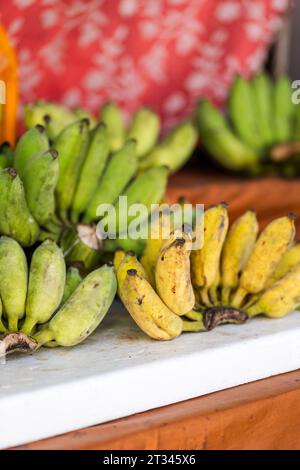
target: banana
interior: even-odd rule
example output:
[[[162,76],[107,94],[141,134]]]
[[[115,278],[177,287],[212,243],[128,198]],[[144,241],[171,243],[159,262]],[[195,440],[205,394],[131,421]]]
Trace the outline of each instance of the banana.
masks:
[[[252,317],[259,314],[263,314],[271,318],[280,318],[286,315],[300,305],[300,264],[296,264],[286,275],[264,292],[254,305],[247,309],[248,315]]]
[[[112,155],[96,190],[87,207],[83,221],[87,223],[97,219],[97,209],[102,204],[113,204],[135,174],[137,167],[136,146],[136,142],[132,140],[128,140],[121,149]]]
[[[150,109],[146,107],[140,107],[137,111],[133,116],[130,126],[127,133],[127,138],[136,140],[137,144],[136,152],[139,159],[143,157],[150,152],[156,143],[160,132],[160,119],[158,115]]]
[[[119,287],[122,301],[135,322],[147,335],[156,340],[169,340],[175,338],[181,334],[183,326],[181,318],[175,314],[164,304],[146,279],[139,275],[135,269],[129,269],[124,281]]]
[[[105,316],[115,297],[117,285],[115,275],[112,267],[105,265],[100,268],[90,273],[79,285],[68,300],[49,322],[46,326],[36,333],[33,337],[40,346],[54,340],[60,346],[70,347],[80,343],[88,337],[98,326]]]
[[[126,254],[125,250],[119,247],[119,249],[118,247],[114,253],[113,263],[116,276],[120,265]]]
[[[289,78],[285,76],[280,76],[276,81],[274,86],[273,99],[273,117],[274,129],[275,141],[278,143],[291,141],[293,137],[293,129],[294,107],[292,103],[291,98],[292,91],[291,84]]]
[[[220,302],[219,297],[219,291],[221,280],[221,276],[220,269],[218,269],[217,272],[215,279],[210,289],[209,290],[209,298],[210,298],[213,305],[218,306]]]
[[[76,267],[70,267],[68,268],[66,276],[66,280],[62,301],[62,306],[67,301],[81,282],[82,278],[79,271]]]
[[[284,276],[296,265],[300,263],[300,244],[298,241],[286,251],[283,255],[275,269],[266,286],[269,287],[273,284],[279,280]]]
[[[262,143],[266,147],[273,145],[274,137],[272,123],[273,118],[272,107],[272,103],[273,85],[270,78],[268,74],[264,73],[260,73],[252,78],[251,85],[253,93],[254,107],[256,112],[255,114],[256,124]]]
[[[139,174],[127,188],[122,195],[127,198],[127,210],[122,207],[119,200],[115,205],[116,213],[116,230],[121,234],[129,228],[130,230],[130,225],[137,216],[130,213],[133,205],[135,204],[139,204],[143,205],[144,212],[138,218],[138,225],[142,226],[142,224],[146,221],[145,217],[148,218],[153,205],[160,203],[165,193],[168,177],[168,169],[165,167],[156,167]],[[105,225],[105,218],[103,225]]]
[[[259,149],[262,145],[259,134],[258,129],[252,89],[250,82],[245,79],[241,76],[237,76],[230,89],[228,103],[230,119],[237,134],[241,140],[254,149]]]
[[[122,290],[121,288],[127,275],[127,271],[131,269],[135,269],[138,275],[142,277],[148,281],[147,275],[143,267],[139,261],[138,261],[134,252],[128,251],[130,252],[125,252],[121,261],[119,256],[119,267],[118,264],[118,255],[115,256],[114,261],[114,266],[117,278],[118,284],[118,295],[122,300]]]
[[[198,104],[197,113],[197,119],[201,140],[213,158],[223,166],[228,169],[233,171],[252,170],[256,168],[259,163],[260,157],[259,152],[236,137],[229,127],[225,119],[218,109],[213,106],[209,101],[202,101]]]
[[[74,113],[64,106],[56,103],[45,102],[40,100],[32,104],[25,105],[24,110],[24,119],[25,125],[28,129],[33,127],[39,124],[46,124],[47,134],[50,140],[54,140],[57,136],[64,128],[78,119],[75,113]]]
[[[32,332],[37,324],[43,324],[47,322],[58,308],[62,300],[66,279],[66,269],[64,257],[61,249],[51,240],[46,240],[36,249],[32,257],[29,274],[29,280],[26,307],[26,312],[25,321],[22,327],[22,332],[30,336]]]
[[[60,216],[63,221],[66,221],[67,217],[67,212],[71,205],[74,195],[87,148],[89,139],[89,124],[87,120],[83,119],[84,120],[76,121],[65,128],[64,128],[54,141],[54,146],[58,152],[59,158],[59,175],[56,190],[56,196],[57,204]]]
[[[151,222],[148,236],[146,246],[143,253],[141,257],[141,263],[146,271],[152,287],[155,287],[155,269],[160,249],[162,244],[165,239],[169,238],[171,232],[173,228],[169,213],[161,206],[159,213],[154,214],[155,216]]]
[[[94,130],[86,157],[82,167],[72,206],[71,218],[73,223],[77,223],[80,216],[85,210],[94,194],[103,172],[109,155],[109,146],[105,124],[100,123],[95,130]]]
[[[97,121],[95,117],[88,111],[80,107],[78,107],[74,109],[73,112],[77,119],[88,119],[88,120],[90,124],[90,128],[93,129],[97,126]]]
[[[101,253],[99,250],[92,248],[85,243],[76,235],[71,244],[70,243],[70,248],[66,250],[65,254],[65,258],[68,264],[77,267],[84,272],[88,272],[96,268],[99,264],[101,257]]]
[[[204,212],[204,242],[203,247],[197,250],[193,250],[191,254],[191,262],[192,282],[195,288],[200,290],[202,301],[208,306],[212,305],[209,299],[209,290],[214,284],[214,283],[217,278],[222,249],[228,229],[229,222],[228,218],[227,205],[225,202],[209,208]]]
[[[293,241],[295,236],[295,217],[292,213],[287,216],[283,217],[274,220],[264,229],[255,244],[251,254],[245,266],[240,279],[239,286],[233,297],[231,304],[234,307],[239,308],[242,304],[247,294],[257,294],[264,290],[270,277],[273,273],[280,260]]]
[[[182,230],[176,229],[171,235],[169,239],[163,242],[157,259],[155,271],[155,282],[157,293],[169,309],[178,315],[183,315],[190,311],[194,306],[195,302],[195,298],[191,281],[190,272],[190,266],[191,238]]]
[[[14,166],[22,178],[23,176],[24,169],[28,161],[30,161],[33,156],[41,152],[46,152],[49,148],[49,142],[44,127],[38,124],[30,129],[22,135],[18,142],[15,150],[14,159]]]
[[[51,229],[55,226],[56,222],[55,207],[56,209],[55,198],[55,190],[58,179],[59,171],[58,152],[54,149],[50,149],[35,155],[24,167],[22,180],[23,182],[28,206],[35,220],[43,227]]]
[[[19,243],[12,239],[4,236],[0,237],[0,296],[2,300],[4,312],[7,318],[9,331],[14,332],[18,331],[18,322],[24,316],[27,291],[28,275],[28,270],[27,261],[24,252]]]
[[[154,147],[152,151],[141,160],[139,166],[141,170],[144,170],[152,167],[161,166],[167,166],[170,172],[174,172],[181,168],[191,156],[196,146],[198,138],[198,133],[196,128],[191,121],[186,121],[176,127],[159,143]]]
[[[2,317],[3,311],[3,307],[2,302],[0,297],[0,334],[5,333],[7,333],[7,330],[4,324],[3,325]]]
[[[222,305],[229,305],[230,293],[238,287],[239,276],[246,264],[253,249],[258,233],[258,224],[255,211],[249,210],[236,220],[231,226],[225,241],[223,250],[221,263],[222,277]]]
[[[107,102],[102,108],[100,114],[100,120],[106,125],[108,134],[108,139],[111,151],[115,152],[121,149],[125,142],[126,134],[125,125],[121,109],[113,102]]]
[[[0,170],[0,187],[1,191],[0,206],[0,232],[4,235],[11,236],[23,246],[32,246],[37,240],[40,232],[39,227],[29,211],[27,204],[23,185],[15,169]]]

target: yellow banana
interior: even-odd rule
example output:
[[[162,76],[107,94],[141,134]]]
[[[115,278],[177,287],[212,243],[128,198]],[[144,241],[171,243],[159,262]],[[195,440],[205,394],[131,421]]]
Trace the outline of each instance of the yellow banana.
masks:
[[[203,247],[197,250],[193,250],[191,254],[191,261],[192,281],[195,288],[200,289],[202,301],[208,306],[211,306],[211,302],[209,298],[209,290],[213,285],[217,277],[222,249],[227,232],[229,223],[226,203],[221,203],[216,206],[211,207],[204,212],[204,242]]]
[[[300,305],[300,264],[295,266],[281,279],[264,292],[254,305],[247,309],[248,316],[254,316],[259,314],[263,314],[272,318],[280,318],[286,315]]]
[[[164,304],[146,279],[139,275],[135,269],[129,269],[124,281],[119,287],[121,291],[121,297],[125,306],[134,320],[145,333],[152,338],[158,340],[170,340],[180,335],[182,331],[183,323],[180,317],[175,314]]]
[[[137,259],[134,252],[128,250],[124,255],[116,270],[116,268],[118,261],[118,255],[115,255],[115,261],[114,266],[115,264],[116,273],[118,284],[118,294],[121,299],[121,290],[120,285],[121,287],[127,275],[127,271],[131,269],[135,269],[139,275],[143,277],[144,279],[148,280],[147,275],[143,267]]]
[[[268,282],[266,287],[270,286],[280,279],[292,269],[296,265],[300,263],[300,243],[298,242],[292,246],[285,252],[276,268]]]
[[[259,237],[255,245],[241,276],[239,286],[233,297],[231,305],[238,308],[242,305],[247,294],[257,294],[264,290],[268,281],[283,255],[294,240],[295,232],[295,217],[292,213],[287,216],[279,218],[271,222],[264,230]]]
[[[239,276],[248,260],[254,246],[258,232],[258,224],[255,212],[253,210],[249,210],[236,220],[231,226],[224,244],[221,264],[222,272],[222,305],[229,305],[230,293],[237,288],[239,280]]]
[[[190,272],[190,266],[191,238],[183,230],[176,229],[171,235],[169,239],[163,242],[156,262],[155,277],[156,288],[160,297],[170,310],[179,315],[183,315],[191,310],[195,303],[195,298],[191,281]]]

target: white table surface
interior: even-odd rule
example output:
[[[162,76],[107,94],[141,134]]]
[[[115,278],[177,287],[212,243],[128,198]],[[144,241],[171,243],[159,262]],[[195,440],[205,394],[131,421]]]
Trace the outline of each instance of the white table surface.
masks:
[[[187,333],[170,342],[157,342],[148,338],[138,329],[125,310],[116,302],[97,332],[79,346],[72,348],[41,349],[36,354],[8,356],[6,363],[0,365],[0,449],[48,437],[132,414],[278,374],[298,369],[300,365],[300,312],[293,313],[281,320],[271,320],[264,318],[256,318],[242,326],[230,325],[222,326],[208,333]]]

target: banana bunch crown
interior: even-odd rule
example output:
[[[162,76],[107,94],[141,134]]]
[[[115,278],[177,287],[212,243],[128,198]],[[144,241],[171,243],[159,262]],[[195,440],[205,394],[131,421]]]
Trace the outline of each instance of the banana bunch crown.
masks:
[[[79,343],[89,336],[101,322],[114,299],[117,287],[115,275],[112,267],[105,265],[98,269],[93,271],[83,280],[76,268],[69,268],[66,272],[66,265],[62,251],[54,241],[47,239],[34,252],[29,266],[23,249],[19,243],[11,238],[3,236],[0,239],[0,330],[2,342],[2,351],[8,352],[21,351],[34,351],[43,345],[50,346],[73,346]]]
[[[249,79],[239,76],[235,78],[229,91],[227,106],[227,117],[220,112],[210,101],[204,100],[200,101],[197,107],[196,114],[201,141],[211,156],[222,166],[232,171],[241,171],[255,176],[261,174],[278,174],[290,177],[299,174],[300,136],[300,105],[293,104],[291,99],[292,91],[291,81],[285,75],[274,81],[265,73],[261,73]]]
[[[204,213],[203,218],[193,231],[204,230],[204,241],[201,247],[193,249],[192,239],[195,234],[187,233],[182,229],[173,227],[167,238],[157,237],[148,239],[145,251],[139,261],[133,252],[126,252],[120,248],[115,254],[114,266],[118,283],[118,294],[130,314],[140,328],[150,337],[159,340],[173,339],[185,331],[208,331],[221,324],[228,323],[241,324],[251,317],[261,314],[271,318],[281,318],[300,305],[300,246],[295,241],[295,227],[293,214],[281,217],[268,224],[260,234],[255,211],[249,210],[229,225],[227,204],[221,203],[207,209]],[[160,216],[158,225],[152,233],[160,234],[165,221],[164,216]]]

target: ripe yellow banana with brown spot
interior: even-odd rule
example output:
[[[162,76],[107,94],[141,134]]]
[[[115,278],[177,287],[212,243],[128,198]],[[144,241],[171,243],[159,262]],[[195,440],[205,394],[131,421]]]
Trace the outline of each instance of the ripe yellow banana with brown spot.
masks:
[[[281,279],[264,292],[254,305],[247,309],[248,316],[254,316],[259,314],[263,314],[272,318],[280,318],[286,315],[300,305],[300,264],[297,264]]]
[[[295,236],[295,217],[292,213],[287,216],[283,217],[274,220],[263,230],[256,243],[241,276],[239,286],[233,297],[231,304],[234,307],[238,308],[243,304],[245,297],[249,294],[257,294],[264,290],[269,280],[282,257],[293,241]]]
[[[135,269],[139,275],[148,280],[147,275],[143,267],[137,258],[134,252],[130,251],[123,253],[123,257],[121,260],[121,256],[115,255],[114,265],[118,283],[118,293],[120,298],[122,299],[121,294],[121,287],[127,275],[127,271],[131,269]]]
[[[204,212],[204,242],[203,247],[197,250],[193,250],[191,254],[191,259],[192,281],[195,288],[200,290],[202,300],[207,306],[211,306],[211,301],[209,298],[209,290],[213,285],[217,277],[221,254],[225,238],[227,234],[229,222],[226,203],[221,203],[216,206],[211,207]]]
[[[248,260],[254,246],[258,232],[258,224],[255,211],[249,210],[236,220],[231,226],[228,232],[224,245],[221,264],[222,274],[222,305],[229,305],[230,296],[231,292],[237,288],[239,280],[239,276]]]
[[[155,280],[157,292],[163,301],[172,311],[178,315],[183,315],[191,310],[195,303],[195,298],[191,281],[190,272],[191,237],[181,230],[176,229],[167,240],[163,242],[159,254],[156,265],[155,274]]]

